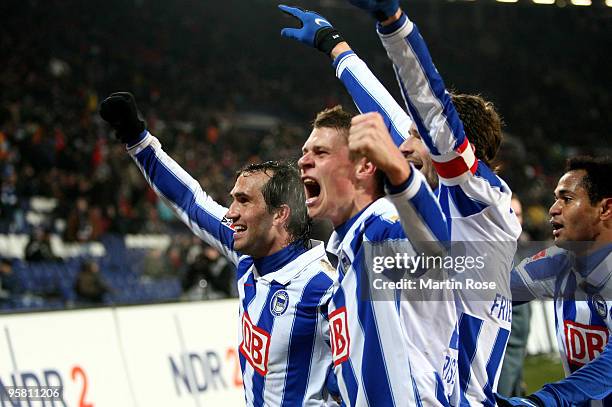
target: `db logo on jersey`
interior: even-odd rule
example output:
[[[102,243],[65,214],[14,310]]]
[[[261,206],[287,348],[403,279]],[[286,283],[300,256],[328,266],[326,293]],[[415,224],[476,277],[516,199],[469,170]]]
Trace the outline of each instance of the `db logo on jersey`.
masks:
[[[348,359],[349,355],[350,339],[347,326],[347,320],[346,307],[342,307],[329,314],[332,354],[332,359],[335,367]]]
[[[572,364],[580,366],[586,364],[594,359],[602,353],[608,341],[608,329],[600,326],[585,325],[571,321],[565,320],[564,326],[567,354],[568,361]]]
[[[268,370],[268,355],[270,343],[270,334],[264,330],[252,324],[248,314],[245,312],[242,319],[242,327],[243,339],[239,349],[241,353],[249,363],[260,375],[265,376]]]

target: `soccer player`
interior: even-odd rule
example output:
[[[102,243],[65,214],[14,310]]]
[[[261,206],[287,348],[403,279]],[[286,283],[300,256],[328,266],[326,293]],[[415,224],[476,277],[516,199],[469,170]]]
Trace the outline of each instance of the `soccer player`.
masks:
[[[463,242],[469,255],[487,252],[490,256],[483,273],[468,275],[483,282],[495,282],[499,290],[485,299],[470,290],[457,290],[457,309],[460,316],[459,329],[459,386],[451,400],[451,404],[476,405],[495,405],[494,394],[510,329],[511,313],[509,277],[517,239],[521,231],[520,224],[510,209],[511,189],[489,168],[501,141],[500,121],[491,104],[476,96],[456,95],[451,99],[422,39],[415,26],[400,9],[397,1],[352,0],[352,3],[371,12],[383,21],[378,26],[378,32],[393,63],[409,110],[418,130],[412,138],[408,117],[345,42],[328,53],[334,60],[337,75],[346,87],[361,112],[376,111],[382,115],[394,141],[414,164],[420,165],[431,181],[431,169],[435,169],[441,185],[436,195],[449,222],[451,240]],[[323,28],[314,26],[308,28],[305,21],[304,30],[323,32]],[[465,136],[470,134],[473,144]],[[423,154],[426,146],[430,154]]]
[[[274,162],[249,165],[239,171],[231,195],[233,200],[229,208],[222,207],[203,191],[200,185],[163,151],[160,141],[145,129],[145,123],[139,117],[133,96],[128,93],[114,93],[101,103],[100,114],[113,128],[155,192],[171,206],[177,215],[195,234],[226,256],[237,267],[237,283],[240,300],[239,312],[241,329],[239,351],[247,406],[293,406],[300,405],[319,406],[326,405],[325,381],[331,366],[331,353],[329,341],[328,306],[337,275],[327,259],[323,245],[309,240],[311,222],[307,215],[303,186],[297,168],[291,165]]]
[[[430,296],[424,302],[400,300],[395,311],[391,303],[377,300],[369,302],[354,298],[367,283],[362,276],[363,257],[369,245],[389,245],[394,239],[407,238],[418,248],[420,242],[448,237],[448,231],[420,235],[424,219],[426,228],[438,228],[445,224],[445,218],[432,195],[421,173],[411,168],[393,142],[381,116],[376,113],[354,117],[352,123],[348,114],[338,109],[320,113],[314,123],[314,129],[303,148],[303,155],[299,162],[307,192],[309,213],[313,218],[329,218],[336,228],[327,248],[341,259],[341,288],[333,301],[339,315],[331,324],[347,332],[332,339],[336,370],[341,386],[343,400],[351,405],[386,405],[394,403],[398,405],[449,405],[448,397],[455,381],[456,361],[456,314],[452,291],[448,290],[435,299]],[[301,29],[284,28],[282,35],[315,47],[328,55],[338,52],[343,39],[327,20],[315,13],[281,5],[280,9],[302,21]],[[383,171],[390,183],[388,190],[396,209],[382,198],[382,187],[376,177],[376,168]],[[365,335],[365,343],[359,342],[346,353],[336,351],[335,340],[352,345],[355,337],[360,338]],[[407,335],[406,349],[393,351],[393,336]],[[368,168],[374,163],[371,176],[363,178],[361,166]],[[391,358],[390,351],[405,357]],[[410,127],[410,118],[404,114],[406,125]],[[375,321],[384,317],[388,324]],[[420,188],[424,192],[412,197]],[[410,358],[413,369],[406,363]],[[379,390],[388,388],[388,394]],[[409,393],[412,384],[414,394]],[[405,234],[400,230],[403,223]]]
[[[558,343],[566,376],[564,380],[546,385],[526,398],[515,397],[507,399],[498,395],[498,405],[503,406],[612,406],[612,183],[610,177],[612,173],[612,160],[608,158],[576,157],[568,161],[566,172],[560,179],[554,192],[555,200],[549,211],[555,245],[521,262],[512,272],[512,289],[515,300],[522,302],[537,298],[553,298],[555,307],[555,320]]]

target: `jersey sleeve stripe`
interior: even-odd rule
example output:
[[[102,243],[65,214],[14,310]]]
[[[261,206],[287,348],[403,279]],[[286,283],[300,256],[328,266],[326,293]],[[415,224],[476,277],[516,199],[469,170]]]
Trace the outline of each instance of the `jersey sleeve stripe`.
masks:
[[[381,114],[395,144],[398,146],[408,137],[412,120],[372,73],[364,62],[355,54],[351,54],[341,59],[337,66],[336,74],[343,84],[351,96],[356,106],[361,113],[373,112],[377,112]]]
[[[431,151],[435,155],[444,155],[461,146],[465,138],[463,126],[455,109],[441,77],[434,65],[426,45],[415,24],[410,27],[406,26],[390,36],[380,36],[397,71],[397,76],[401,79],[400,86],[405,99],[409,100],[418,113],[421,120],[419,131],[423,131],[422,138],[431,138],[431,144],[435,146],[437,151]],[[417,118],[413,117],[418,124]]]
[[[159,147],[154,148],[159,142],[155,139],[153,143],[140,150],[133,158],[154,190],[169,203],[179,217],[196,235],[217,248],[236,265],[238,261],[238,255],[233,249],[233,231],[222,222],[223,213],[227,210],[210,198],[201,188],[198,182],[187,173]]]

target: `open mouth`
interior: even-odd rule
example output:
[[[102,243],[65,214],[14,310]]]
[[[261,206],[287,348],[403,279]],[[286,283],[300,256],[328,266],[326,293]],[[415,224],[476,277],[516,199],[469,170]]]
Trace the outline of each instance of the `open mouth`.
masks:
[[[558,222],[552,221],[550,222],[553,230],[553,235],[554,237],[558,237],[560,235],[562,228],[563,230],[564,225]]]
[[[232,228],[234,231],[234,237],[239,236],[248,229],[247,228],[245,225],[232,224]]]
[[[316,201],[320,194],[321,190],[319,183],[315,180],[311,178],[303,178],[304,188],[305,186],[306,204],[307,206],[311,206],[315,204]]]

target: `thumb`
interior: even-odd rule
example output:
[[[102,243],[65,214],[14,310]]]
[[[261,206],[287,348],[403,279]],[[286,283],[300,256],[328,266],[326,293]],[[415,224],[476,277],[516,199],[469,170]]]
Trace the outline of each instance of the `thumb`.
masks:
[[[281,30],[281,36],[288,38],[291,38],[299,40],[300,39],[299,32],[300,34],[300,29],[292,28],[285,28]]]

